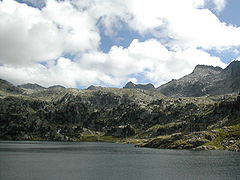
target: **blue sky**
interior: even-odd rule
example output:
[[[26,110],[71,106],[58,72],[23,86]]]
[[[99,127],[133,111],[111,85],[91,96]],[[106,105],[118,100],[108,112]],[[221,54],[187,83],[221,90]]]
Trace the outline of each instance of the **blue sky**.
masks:
[[[137,83],[146,83],[150,82],[157,86],[190,73],[197,64],[203,64],[217,66],[224,68],[234,59],[240,59],[240,20],[239,16],[240,0],[171,0],[167,1],[161,0],[83,0],[64,0],[60,1],[52,0],[3,0],[0,4],[0,28],[0,78],[8,80],[15,84],[20,84],[30,82],[46,86],[58,84],[68,87],[84,88],[92,84],[111,87],[122,87],[128,80]]]
[[[240,1],[238,0],[231,0],[227,2],[226,6],[221,13],[219,13],[218,17],[219,17],[221,21],[232,24],[236,26],[240,26],[239,10],[240,8]]]
[[[238,0],[229,0],[227,3],[225,8],[218,14],[217,15],[221,21],[226,23],[231,24],[235,26],[240,26],[240,1]],[[240,56],[239,55],[231,52],[232,51],[226,51],[223,53],[219,53],[215,51],[210,51],[211,54],[215,55],[220,57],[222,61],[226,63],[230,63],[232,61],[230,60],[236,59]]]

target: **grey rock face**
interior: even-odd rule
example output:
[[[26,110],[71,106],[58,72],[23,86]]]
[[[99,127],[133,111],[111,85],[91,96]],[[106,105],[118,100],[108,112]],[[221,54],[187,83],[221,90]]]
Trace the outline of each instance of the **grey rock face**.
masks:
[[[39,85],[35,83],[36,84],[28,83],[26,84],[20,85],[17,87],[21,88],[35,90],[42,90],[46,89],[46,88]]]
[[[90,85],[87,89],[88,90],[96,90],[97,89],[94,85]]]
[[[5,80],[1,79],[0,80],[0,90],[10,93],[18,93],[16,94],[21,93],[23,92],[20,88],[16,87],[12,84]]]
[[[197,65],[192,73],[183,77],[177,80],[173,80],[157,88],[157,90],[167,96],[176,97],[180,96],[191,97],[195,97],[207,95],[218,95],[239,92],[240,88],[240,61],[232,61],[227,68],[223,69],[219,67],[215,67],[202,65]]]
[[[130,81],[131,82],[129,82],[122,88],[136,88],[146,90],[155,89],[154,85],[150,83],[146,84],[135,84]]]

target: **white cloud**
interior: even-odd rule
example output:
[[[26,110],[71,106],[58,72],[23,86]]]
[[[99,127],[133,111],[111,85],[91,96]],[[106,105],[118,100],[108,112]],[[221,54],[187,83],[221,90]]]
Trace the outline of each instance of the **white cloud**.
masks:
[[[112,47],[109,53],[105,54],[100,52],[92,54],[89,53],[84,55],[79,62],[80,66],[86,69],[96,71],[96,70],[104,72],[114,79],[111,84],[118,85],[125,82],[128,77],[133,74],[140,73],[145,71],[149,71],[153,70],[155,65],[162,62],[162,61],[166,63],[169,57],[169,53],[167,49],[160,43],[154,39],[148,40],[144,42],[140,42],[136,39],[132,41],[132,42],[128,48],[119,47],[115,46]]]
[[[23,65],[30,64],[33,62],[45,61],[55,59],[65,53],[75,53],[98,49],[100,38],[99,34],[95,26],[95,21],[83,12],[78,11],[68,2],[56,2],[52,0],[49,0],[46,7],[41,10],[27,6],[27,5],[18,3],[11,0],[5,0],[0,3],[0,63],[6,64],[19,65],[19,64]]]
[[[15,84],[32,83],[37,83],[43,86],[47,87],[56,84],[64,85],[66,87],[75,87],[78,85],[86,86],[95,83],[102,83],[107,82],[112,79],[103,72],[96,71],[92,70],[88,70],[83,68],[78,64],[66,58],[61,57],[55,61],[51,61],[45,66],[40,64],[36,64],[30,67],[16,67],[9,65],[0,66],[0,77],[8,80]],[[106,84],[112,84],[111,83],[104,83]]]
[[[190,73],[197,64],[207,64],[217,66],[225,67],[226,65],[220,61],[220,59],[216,57],[212,57],[207,53],[203,51],[195,49],[189,49],[182,51],[175,52],[167,50],[161,43],[156,40],[153,39],[141,42],[134,39],[128,48],[119,47],[113,46],[109,53],[96,52],[90,53],[86,53],[74,62],[66,58],[60,58],[56,61],[51,61],[45,66],[39,64],[31,67],[13,67],[8,65],[0,66],[0,77],[8,79],[15,83],[37,82],[38,83],[45,86],[49,86],[53,84],[61,84],[70,87],[75,87],[78,85],[82,85],[87,86],[91,84],[100,84],[110,86],[120,86],[127,81],[131,80],[137,84],[137,79],[129,78],[132,75],[145,72],[142,77],[159,85],[174,78],[179,78],[188,73]]]
[[[224,49],[228,48],[232,46],[240,46],[240,28],[225,24],[225,23],[220,21],[217,16],[207,9],[203,8],[207,3],[204,1],[197,1],[183,0],[179,1],[173,0],[164,1],[160,0],[159,1],[153,0],[142,0],[140,4],[138,0],[129,1],[129,10],[133,15],[133,19],[128,21],[129,25],[140,33],[143,34],[148,34],[150,33],[156,37],[163,39],[169,38],[170,42],[168,45],[173,48],[183,49],[189,47],[193,48],[202,47],[200,48],[210,49],[214,48],[219,49]],[[224,1],[212,1],[215,5],[223,7]]]
[[[235,54],[240,55],[240,50],[238,49],[234,49],[232,52]]]
[[[39,61],[42,59],[47,59],[54,58],[58,57],[61,53],[61,47],[54,42],[58,41],[56,34],[57,29],[50,21],[44,20],[41,16],[41,12],[35,8],[31,8],[24,4],[20,4],[16,2],[12,1],[4,1],[0,3],[0,59],[0,63],[15,64],[19,64],[28,63],[32,61]],[[48,36],[49,32],[52,36]]]
[[[175,40],[170,45],[181,47],[199,47],[207,49],[213,49],[211,48],[221,49],[225,49],[229,48],[233,46],[240,46],[240,29],[232,26],[228,26],[224,23],[220,22],[218,18],[210,11],[205,9],[200,10],[195,10],[191,14],[192,17],[190,17],[190,14],[180,15],[179,19],[180,18],[185,19],[182,21],[178,21],[174,18],[169,20],[169,24],[167,28]]]
[[[79,11],[75,8],[74,8],[70,2],[57,2],[53,0],[48,0],[45,8],[43,8],[42,13],[44,17],[54,23],[59,29],[60,34],[62,41],[64,51],[74,53],[80,52],[88,50],[96,50],[99,44],[100,38],[96,25],[96,19],[90,16],[87,12],[83,11]]]
[[[89,13],[97,19],[101,16],[101,24],[103,24],[106,30],[105,32],[109,35],[113,34],[116,27],[119,29],[121,26],[121,20],[127,23],[129,27],[135,30],[144,36],[150,34],[162,40],[162,42],[171,40],[168,46],[182,49],[191,47],[193,48],[202,47],[200,48],[210,49],[214,48],[219,49],[226,49],[232,46],[240,46],[240,28],[225,24],[226,23],[220,21],[216,15],[206,8],[209,4],[213,4],[217,11],[222,11],[228,0],[167,0],[169,1],[161,0],[116,0],[114,1],[102,0],[100,4],[98,0],[90,0],[80,1],[74,0],[76,5],[87,8]]]
[[[82,1],[76,0],[71,0],[71,3],[75,6],[81,11],[85,10],[86,13],[90,16],[96,20],[98,26],[101,26],[103,29],[103,33],[110,36],[115,35],[116,35],[115,29],[119,30],[122,26],[122,22],[126,22],[132,18],[132,15],[130,11],[129,13],[128,6],[128,2],[124,0],[113,0],[115,1],[104,0],[98,1],[100,0],[86,0]]]
[[[98,84],[112,86],[119,86],[129,80],[136,82],[141,81],[133,76],[141,73],[142,78],[158,85],[167,81],[181,77],[191,72],[197,64],[204,64],[225,67],[226,65],[217,57],[213,57],[203,49],[235,49],[240,46],[240,28],[231,26],[220,21],[217,16],[206,8],[208,3],[213,3],[216,9],[221,12],[227,2],[223,0],[118,0],[111,1],[107,0],[80,0],[62,1],[48,0],[45,7],[38,9],[10,0],[3,0],[0,4],[0,65],[0,77],[16,84],[31,82],[47,86],[55,84],[60,84],[68,87],[85,86],[92,84]],[[99,49],[100,39],[100,25],[107,36],[116,35],[117,31],[122,28],[122,23],[126,23],[129,28],[144,36],[149,35],[154,38],[141,42],[137,39],[133,40],[129,47],[113,46],[108,53],[104,53]],[[74,60],[62,57],[66,53],[75,56]]]
[[[56,65],[54,62],[53,64],[49,63],[49,66],[45,66],[40,64],[34,64],[33,66],[29,67],[16,67],[9,65],[0,66],[0,75],[3,79],[7,79],[16,84],[29,83],[27,82],[33,83],[37,83],[44,86],[48,86],[56,84],[60,84],[64,85],[68,87],[72,87],[76,86],[75,80],[77,79],[72,75],[77,75],[77,72],[74,66],[69,59],[59,58],[59,60],[57,60]]]

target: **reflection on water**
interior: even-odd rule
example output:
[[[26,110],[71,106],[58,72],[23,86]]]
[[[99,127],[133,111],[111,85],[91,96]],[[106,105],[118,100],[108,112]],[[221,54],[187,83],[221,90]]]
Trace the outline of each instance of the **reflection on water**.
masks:
[[[2,141],[0,144],[0,179],[3,180],[54,180],[88,180],[123,179],[127,180],[138,179],[187,179],[240,179],[240,153],[224,151],[199,151],[177,150],[164,150],[144,148],[136,148],[132,145],[126,145],[111,143],[91,143],[83,142],[79,143],[67,142],[29,142],[25,141],[21,142],[12,142]]]

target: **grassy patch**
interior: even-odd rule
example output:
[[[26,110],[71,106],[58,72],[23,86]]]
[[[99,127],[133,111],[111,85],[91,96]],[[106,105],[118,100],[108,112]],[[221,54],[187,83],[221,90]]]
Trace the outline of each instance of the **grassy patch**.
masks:
[[[207,143],[206,145],[209,146],[214,146],[218,148],[219,149],[224,149],[226,148],[224,144],[224,142],[228,142],[232,140],[239,140],[240,138],[240,124],[232,126],[230,126],[222,129],[218,129],[216,130],[217,132],[217,136],[214,140]]]

